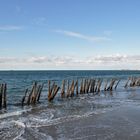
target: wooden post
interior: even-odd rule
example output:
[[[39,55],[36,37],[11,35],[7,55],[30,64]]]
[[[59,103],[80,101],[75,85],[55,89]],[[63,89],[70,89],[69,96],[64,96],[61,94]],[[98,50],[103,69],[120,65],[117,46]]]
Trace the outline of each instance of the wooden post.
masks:
[[[114,89],[116,90],[121,80],[119,79]]]
[[[89,79],[87,79],[86,82],[86,87],[85,92],[88,93],[89,93],[90,84],[91,80]]]
[[[0,110],[2,107],[2,93],[3,95],[2,85],[0,85]]]
[[[110,90],[112,91],[113,89],[113,87],[116,81],[116,80],[115,78],[112,82]]]
[[[80,94],[84,93],[83,92],[83,78],[80,85]]]
[[[70,95],[70,90],[69,83],[69,79],[67,82],[67,93],[66,97],[68,98]]]
[[[54,90],[55,86],[55,81],[53,84],[51,88],[50,85],[51,84],[49,80],[48,82],[48,99],[51,98],[53,90]]]
[[[76,95],[78,96],[79,93],[78,88],[78,79],[75,84],[76,88]]]
[[[114,84],[116,80],[114,79],[112,79],[109,86],[108,85],[107,91],[112,91]]]
[[[99,84],[99,78],[98,81],[95,82],[95,87],[94,92],[97,92],[98,82]]]
[[[65,96],[65,80],[63,80],[62,84],[61,88],[62,86],[61,91],[61,97],[64,98]]]
[[[51,93],[50,88],[51,83],[49,79],[48,84],[48,97],[49,97]]]
[[[95,86],[96,80],[94,79],[92,80],[91,93],[94,93],[95,91]]]
[[[93,91],[93,84],[94,80],[92,78],[91,80],[90,88],[89,92],[92,93]]]
[[[39,102],[42,90],[43,90],[44,85],[43,83],[40,87],[40,89],[38,93],[37,101]]]
[[[127,88],[128,86],[128,84],[130,80],[130,79],[129,77],[124,87]]]
[[[7,86],[6,84],[3,84],[3,107],[6,108],[7,108],[7,100],[6,96]]]
[[[90,93],[91,84],[92,80],[90,78],[89,80],[88,87],[88,91],[86,92]]]
[[[54,87],[52,91],[53,91],[53,92],[49,98],[47,99],[50,101],[52,101],[58,92],[60,88],[61,87],[59,87],[56,85],[54,85]]]
[[[37,82],[35,82],[33,86],[32,93],[31,92],[31,97],[30,104],[35,104],[35,98],[37,90]]]
[[[22,102],[22,106],[24,106],[24,101],[25,103],[26,96],[28,92],[28,89],[25,90],[25,94],[22,99],[22,100],[21,104]]]
[[[56,86],[54,90],[54,92],[52,97],[54,100],[54,98],[58,92],[60,88],[61,87]]]
[[[86,93],[86,88],[87,80],[85,78],[83,88],[83,93]]]
[[[32,95],[33,97],[32,93],[33,94],[36,83],[37,82],[35,82],[32,87],[32,88],[28,97],[27,104],[28,105],[30,105],[32,101]]]
[[[74,81],[73,79],[70,89],[71,95],[69,96],[73,97],[74,95],[74,90],[75,88]]]
[[[100,89],[102,84],[102,80],[100,78],[97,90],[98,94],[100,91]]]
[[[107,90],[108,80],[107,80],[105,84],[104,91],[106,91]]]

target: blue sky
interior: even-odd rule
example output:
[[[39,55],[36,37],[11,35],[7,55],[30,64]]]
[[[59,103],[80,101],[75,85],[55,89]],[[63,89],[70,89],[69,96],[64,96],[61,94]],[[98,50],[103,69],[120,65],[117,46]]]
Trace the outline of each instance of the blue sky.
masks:
[[[47,69],[111,69],[140,69],[140,19],[140,0],[22,0],[0,0],[0,69]]]

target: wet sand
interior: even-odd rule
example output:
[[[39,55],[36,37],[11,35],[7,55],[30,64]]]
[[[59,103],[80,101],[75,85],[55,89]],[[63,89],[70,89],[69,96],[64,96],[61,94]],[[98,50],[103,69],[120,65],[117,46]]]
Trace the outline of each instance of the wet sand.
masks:
[[[95,115],[95,114],[90,116],[63,122],[61,123],[49,126],[39,127],[38,127],[36,132],[35,128],[29,128],[25,129],[25,134],[24,132],[23,138],[30,140],[41,139],[58,140],[109,140],[139,140],[140,138],[140,106],[132,103],[131,105],[124,105],[115,109],[116,110],[106,112],[104,113]],[[35,134],[33,136],[33,130]]]

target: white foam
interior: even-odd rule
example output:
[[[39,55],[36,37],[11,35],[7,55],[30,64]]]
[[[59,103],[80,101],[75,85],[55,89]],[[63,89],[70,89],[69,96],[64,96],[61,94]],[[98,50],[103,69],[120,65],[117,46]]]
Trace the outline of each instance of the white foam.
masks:
[[[20,133],[19,135],[12,139],[15,140],[20,139],[20,137],[24,134],[25,130],[23,129]]]
[[[1,138],[8,139],[9,139],[11,136],[13,140],[17,140],[18,139],[23,135],[25,131],[25,127],[23,123],[22,122],[14,121],[3,121],[0,126],[0,131],[2,131],[2,135],[0,135],[0,140]]]
[[[0,119],[3,119],[8,117],[21,115],[21,114],[31,110],[32,109],[27,109],[29,110],[24,110],[12,112],[3,114],[0,115]]]
[[[24,128],[26,127],[24,123],[19,121],[13,121],[15,124]]]

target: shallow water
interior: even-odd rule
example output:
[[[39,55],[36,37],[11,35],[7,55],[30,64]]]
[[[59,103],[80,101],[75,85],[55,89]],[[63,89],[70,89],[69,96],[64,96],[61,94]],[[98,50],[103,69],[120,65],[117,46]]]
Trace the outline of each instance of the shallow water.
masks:
[[[129,76],[140,76],[140,71],[10,71],[8,72],[0,72],[1,82],[5,81],[8,85],[8,106],[7,110],[2,110],[0,116],[0,140],[23,139],[28,139],[32,140],[37,139],[43,140],[50,139],[97,139],[110,139],[115,136],[114,132],[110,131],[103,133],[101,137],[98,134],[98,129],[108,127],[103,122],[103,120],[108,122],[109,124],[114,122],[116,119],[103,119],[105,115],[120,109],[124,107],[125,108],[133,108],[134,106],[138,107],[135,109],[139,110],[140,104],[140,91],[138,87],[133,88],[123,89],[124,83]],[[48,80],[53,80],[60,84],[63,79],[78,79],[84,77],[91,77],[98,78],[96,77],[107,79],[117,77],[122,79],[117,90],[112,92],[105,92],[101,91],[100,95],[95,95],[92,93],[81,95],[74,97],[70,99],[61,99],[59,96],[54,99],[54,101],[49,103],[46,98],[47,98],[47,84],[44,89],[41,98],[41,103],[33,106],[26,106],[22,108],[21,106],[17,105],[21,99],[24,94],[25,88],[30,87],[33,81],[37,81],[47,83],[47,79]],[[92,129],[97,130],[97,133],[93,133],[89,132],[89,135],[86,134],[86,130],[82,137],[79,136],[79,134],[84,132],[79,129],[79,127],[85,127],[83,126],[75,127],[78,121],[87,127]],[[102,123],[96,119],[102,117]],[[113,134],[109,137],[106,136],[109,132]],[[74,131],[73,136],[69,135]],[[128,118],[130,122],[132,118]],[[89,121],[93,120],[93,122],[89,123]],[[68,128],[72,129],[71,132]],[[86,124],[85,119],[88,123]],[[138,131],[139,129],[137,125]],[[66,125],[69,124],[70,126]]]

